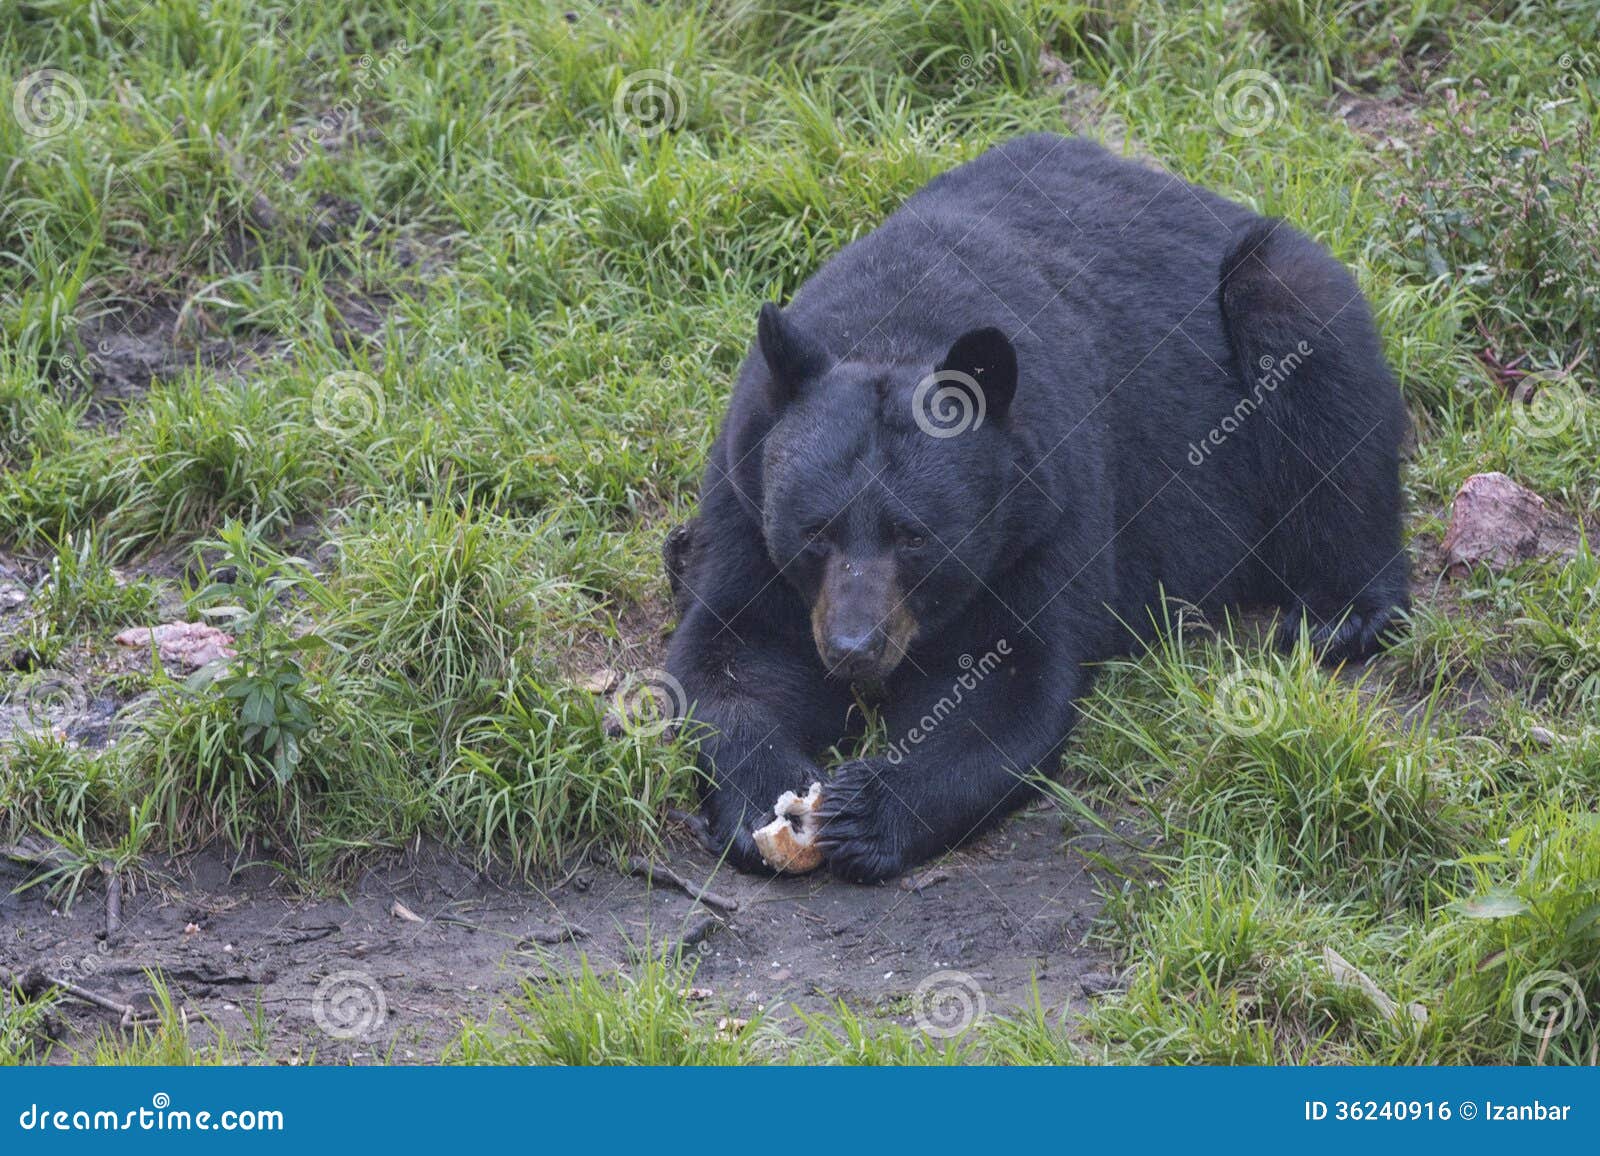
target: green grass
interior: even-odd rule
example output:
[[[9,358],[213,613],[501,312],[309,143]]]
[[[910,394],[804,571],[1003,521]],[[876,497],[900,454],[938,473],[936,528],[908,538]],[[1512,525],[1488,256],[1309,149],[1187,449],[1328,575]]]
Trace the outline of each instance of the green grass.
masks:
[[[95,866],[225,838],[322,881],[422,834],[538,876],[592,844],[646,844],[695,787],[688,739],[606,732],[606,708],[579,685],[595,666],[642,674],[659,656],[661,536],[684,515],[760,301],[781,297],[933,175],[1018,132],[1063,127],[1063,101],[1085,130],[1310,231],[1352,266],[1370,296],[1417,429],[1404,477],[1425,567],[1456,486],[1473,471],[1504,470],[1569,518],[1600,518],[1600,416],[1591,335],[1600,330],[1596,14],[1577,0],[1213,0],[669,1],[594,8],[500,0],[448,7],[398,0],[307,7],[288,0],[24,0],[0,10],[0,254],[0,551],[28,566],[30,601],[0,629],[5,701],[43,724],[88,695],[133,705],[117,743],[82,749],[32,725],[0,750],[0,833],[47,832],[67,853],[51,883],[69,897]],[[1449,581],[1422,569],[1410,637],[1359,681],[1266,653],[1251,637],[1187,632],[1106,674],[1068,759],[1067,800],[1084,815],[1125,815],[1138,830],[1107,877],[1102,940],[1127,969],[1127,987],[1069,1024],[1057,1008],[1005,1009],[948,1045],[868,1008],[756,1026],[729,1042],[675,1000],[676,974],[581,975],[525,993],[508,1022],[467,1030],[454,1054],[465,1060],[673,1062],[1573,1061],[1587,1058],[1593,1026],[1544,1043],[1514,1025],[1517,987],[1542,972],[1572,973],[1597,1007],[1594,803],[1600,777],[1600,571],[1589,550]],[[234,631],[243,658],[217,680],[119,668],[110,635],[180,606]],[[1330,947],[1396,1000],[1428,1008],[1426,1026],[1395,1021],[1327,970]],[[1216,98],[1246,68],[1270,74],[1248,124],[1229,132]],[[22,1057],[36,1010],[0,1010],[0,1056]],[[155,380],[111,388],[134,342]],[[596,1008],[640,1026],[587,1035]]]

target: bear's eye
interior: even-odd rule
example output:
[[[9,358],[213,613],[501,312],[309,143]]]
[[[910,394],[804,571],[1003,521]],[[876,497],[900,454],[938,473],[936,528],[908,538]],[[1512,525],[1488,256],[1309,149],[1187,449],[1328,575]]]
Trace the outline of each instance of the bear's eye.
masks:
[[[908,550],[919,550],[925,546],[925,536],[911,529],[902,528],[897,535],[901,547]]]
[[[806,525],[802,530],[802,536],[808,544],[821,544],[827,529],[827,524],[818,522]]]

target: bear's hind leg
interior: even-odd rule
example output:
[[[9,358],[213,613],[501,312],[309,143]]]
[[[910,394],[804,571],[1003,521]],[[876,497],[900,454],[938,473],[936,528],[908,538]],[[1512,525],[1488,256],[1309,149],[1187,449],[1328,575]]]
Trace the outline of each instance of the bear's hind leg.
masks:
[[[1285,613],[1278,643],[1291,648],[1304,630],[1322,661],[1333,663],[1366,658],[1380,649],[1407,609],[1408,565],[1403,544],[1399,451],[1407,420],[1403,402],[1383,357],[1380,339],[1356,282],[1336,259],[1281,221],[1258,221],[1237,235],[1221,270],[1222,316],[1248,405],[1249,436],[1258,448],[1264,523],[1271,527],[1256,552],[1274,578],[1272,594]]]
[[[1352,598],[1312,596],[1311,600],[1295,599],[1282,606],[1283,614],[1277,633],[1277,645],[1285,652],[1291,651],[1304,634],[1320,661],[1333,665],[1349,661],[1361,661],[1379,652],[1403,626],[1402,619],[1409,606],[1402,558],[1395,560],[1400,572],[1396,575],[1385,575]]]

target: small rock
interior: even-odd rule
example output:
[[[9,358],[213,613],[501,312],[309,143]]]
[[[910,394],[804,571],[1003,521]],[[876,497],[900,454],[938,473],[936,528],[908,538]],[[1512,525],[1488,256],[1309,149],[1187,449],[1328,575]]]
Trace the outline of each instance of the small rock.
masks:
[[[584,678],[580,685],[582,689],[591,694],[598,695],[607,694],[614,690],[620,681],[620,677],[615,670],[608,668],[602,668],[592,672]]]
[[[1079,983],[1080,989],[1084,995],[1094,996],[1122,990],[1124,985],[1119,975],[1108,973],[1090,973],[1081,977]]]
[[[1443,541],[1446,572],[1454,577],[1464,576],[1475,564],[1484,563],[1499,570],[1529,559],[1540,553],[1541,531],[1546,520],[1547,506],[1540,496],[1516,483],[1503,473],[1494,472],[1470,476],[1461,486],[1453,501],[1450,527]]]
[[[188,671],[196,670],[212,662],[234,657],[232,636],[217,628],[199,623],[172,622],[153,627],[136,627],[125,630],[115,636],[115,642],[123,647],[148,649],[154,643],[162,663]]]
[[[1534,744],[1543,747],[1552,747],[1572,741],[1566,736],[1558,734],[1545,727],[1536,725],[1530,727],[1527,732],[1527,739]]]

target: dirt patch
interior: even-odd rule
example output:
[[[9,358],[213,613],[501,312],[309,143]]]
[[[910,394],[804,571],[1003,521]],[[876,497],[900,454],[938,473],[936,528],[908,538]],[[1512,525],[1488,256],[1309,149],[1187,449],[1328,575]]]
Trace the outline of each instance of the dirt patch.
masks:
[[[85,355],[67,367],[92,391],[88,420],[100,426],[115,425],[128,403],[143,395],[154,381],[175,378],[198,367],[213,374],[241,377],[290,348],[290,341],[274,334],[225,332],[204,310],[169,298],[103,309],[78,332]],[[343,290],[329,298],[337,313],[335,335],[344,347],[352,347],[380,332],[394,300],[386,295],[369,295]]]
[[[1332,114],[1354,131],[1377,142],[1380,148],[1403,150],[1417,147],[1434,129],[1421,118],[1423,106],[1419,98],[1404,93],[1384,98],[1347,93],[1336,99],[1331,109]]]
[[[235,1040],[252,1038],[250,1016],[258,1007],[271,1024],[264,1053],[277,1060],[426,1062],[436,1060],[464,1018],[487,1020],[522,980],[572,971],[585,954],[597,970],[628,967],[642,944],[675,942],[709,910],[718,918],[693,950],[698,961],[696,984],[712,989],[712,1006],[746,1018],[755,1009],[798,1031],[794,1007],[821,1011],[837,1000],[909,1023],[909,998],[922,980],[939,971],[965,972],[980,987],[991,1013],[1031,1001],[1034,982],[1046,1009],[1071,1008],[1109,985],[1110,960],[1086,939],[1099,905],[1096,885],[1078,852],[1065,846],[1063,814],[1043,808],[1022,813],[985,838],[917,874],[930,882],[919,891],[892,883],[868,888],[818,876],[772,879],[735,874],[685,837],[663,857],[678,873],[738,902],[738,910],[724,914],[609,866],[589,865],[544,888],[496,878],[429,847],[376,867],[339,899],[306,898],[275,871],[260,864],[236,869],[214,851],[165,866],[160,878],[122,900],[122,931],[107,942],[104,892],[97,889],[63,912],[38,889],[0,895],[0,966],[17,972],[35,965],[110,998],[143,1007],[151,997],[150,970],[166,976],[178,1005],[221,1026]],[[373,1003],[380,991],[386,1015],[360,1038],[340,1039],[339,1000]],[[115,1014],[68,1002],[62,1005],[66,1040],[81,1040],[115,1024]],[[25,867],[0,859],[0,885],[10,892],[25,880]],[[571,927],[586,932],[577,942],[544,943]],[[395,914],[397,902],[421,921]]]

